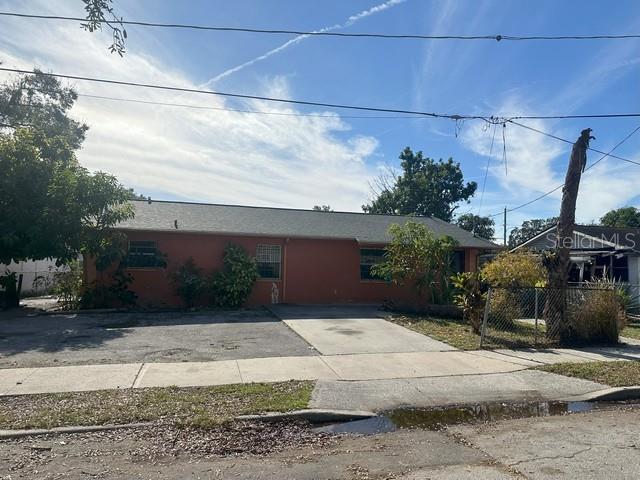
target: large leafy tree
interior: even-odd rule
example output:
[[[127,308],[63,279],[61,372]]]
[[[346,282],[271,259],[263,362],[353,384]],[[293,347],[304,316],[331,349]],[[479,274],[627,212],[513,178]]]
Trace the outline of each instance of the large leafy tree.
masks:
[[[7,263],[12,260],[56,258],[60,264],[75,259],[80,252],[100,256],[107,262],[118,255],[118,238],[111,227],[134,214],[130,204],[131,191],[123,187],[113,176],[100,172],[92,174],[80,165],[74,153],[81,146],[87,127],[70,118],[68,113],[76,98],[75,92],[62,86],[59,81],[37,73],[0,87],[0,184],[0,263]]]
[[[388,230],[393,240],[387,245],[384,262],[372,267],[373,273],[382,278],[387,278],[400,285],[409,285],[415,287],[420,295],[429,294],[429,300],[434,303],[441,303],[448,300],[450,279],[452,272],[452,263],[451,258],[456,242],[453,238],[447,236],[437,237],[423,224],[415,222],[408,222],[404,225],[392,224]]]
[[[524,221],[520,227],[517,227],[511,230],[508,241],[508,247],[513,248],[530,239],[550,228],[557,225],[558,217],[551,217],[544,219],[535,219]]]
[[[421,151],[415,153],[407,146],[400,155],[402,173],[392,178],[384,178],[379,181],[380,189],[374,192],[375,197],[371,203],[362,207],[366,213],[416,215],[434,216],[450,222],[459,202],[468,202],[477,189],[477,184],[473,182],[465,183],[459,163],[454,162],[450,157],[447,161],[440,160],[436,161],[423,155]]]
[[[628,206],[609,211],[600,219],[600,223],[605,226],[624,228],[640,228],[640,211],[637,207]]]
[[[458,216],[455,221],[455,222],[459,227],[472,233],[476,236],[482,238],[489,240],[493,240],[495,233],[495,223],[493,219],[489,217],[483,217],[469,213]]]

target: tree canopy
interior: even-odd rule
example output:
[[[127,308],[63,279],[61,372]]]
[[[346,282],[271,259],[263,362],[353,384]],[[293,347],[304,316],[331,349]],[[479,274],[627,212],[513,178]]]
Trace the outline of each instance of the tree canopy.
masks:
[[[332,212],[333,210],[330,205],[314,205],[312,209],[314,211],[328,212]]]
[[[600,219],[600,223],[604,226],[624,228],[640,228],[640,210],[637,208],[632,206],[628,206],[609,211]]]
[[[513,248],[541,233],[557,224],[558,220],[558,217],[552,217],[544,219],[535,219],[524,221],[520,227],[517,227],[512,230],[509,235],[508,244],[509,248]]]
[[[415,222],[408,222],[404,225],[393,224],[389,228],[389,232],[393,240],[386,246],[385,261],[372,267],[372,272],[381,278],[387,278],[398,284],[414,286],[420,294],[429,294],[431,303],[440,303],[446,301],[449,293],[449,283],[452,270],[452,255],[456,242],[453,238],[446,236],[438,238],[423,224]]]
[[[473,182],[465,183],[460,165],[450,158],[446,161],[441,159],[437,161],[423,155],[421,151],[415,153],[407,146],[400,155],[402,173],[392,178],[383,178],[380,183],[381,187],[380,191],[374,192],[375,197],[370,204],[362,206],[364,212],[378,214],[393,214],[433,216],[446,221],[451,221],[459,202],[468,202],[477,189],[477,184]]]
[[[472,233],[476,236],[482,238],[492,241],[495,234],[495,223],[493,219],[489,217],[483,217],[469,213],[458,216],[455,221],[455,222],[459,227]]]
[[[61,85],[58,80],[35,73],[0,87],[0,118],[4,127],[0,129],[0,208],[0,263],[30,259],[56,258],[60,264],[78,257],[78,253],[101,254],[108,251],[113,252],[115,237],[111,227],[134,214],[129,201],[132,193],[120,184],[114,176],[101,172],[92,174],[77,162],[75,152],[81,145],[88,127],[69,117],[68,113],[76,98],[74,91]]]

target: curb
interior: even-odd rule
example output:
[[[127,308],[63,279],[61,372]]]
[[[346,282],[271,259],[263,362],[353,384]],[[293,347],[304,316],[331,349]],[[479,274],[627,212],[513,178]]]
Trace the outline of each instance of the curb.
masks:
[[[235,420],[273,422],[291,420],[305,420],[311,423],[325,423],[340,422],[365,419],[377,416],[375,412],[363,411],[323,409],[303,409],[289,412],[269,412],[264,414],[254,415],[242,415],[234,418]]]
[[[640,386],[630,386],[626,387],[614,387],[587,393],[586,394],[568,397],[561,400],[565,401],[573,402],[578,401],[586,402],[609,401],[622,401],[640,399]]]
[[[102,309],[85,309],[63,310],[47,310],[34,313],[37,316],[47,316],[62,315],[85,314],[94,314],[117,313],[126,313],[129,311],[120,309],[112,308],[106,308]]]
[[[13,430],[0,430],[0,440],[11,439],[33,436],[38,436],[54,434],[79,433],[85,433],[123,429],[127,429],[145,427],[152,425],[154,422],[141,422],[135,423],[113,425],[74,426],[64,427],[57,427],[49,429],[35,429]]]

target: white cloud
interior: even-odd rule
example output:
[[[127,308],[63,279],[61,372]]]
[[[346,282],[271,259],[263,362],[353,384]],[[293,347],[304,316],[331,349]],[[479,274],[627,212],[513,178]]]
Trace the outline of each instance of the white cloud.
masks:
[[[460,137],[466,147],[478,154],[487,157],[491,150],[492,164],[490,172],[503,188],[508,190],[510,194],[516,198],[524,198],[532,192],[538,192],[550,190],[560,183],[558,178],[553,169],[552,163],[558,156],[567,150],[566,146],[554,140],[527,129],[511,124],[507,124],[506,128],[500,124],[496,126],[489,126],[480,120],[464,128]],[[514,112],[520,111],[516,101],[510,100],[499,110]],[[547,127],[543,121],[527,121],[528,126],[544,131]],[[506,145],[506,170],[504,163],[504,153]],[[493,138],[493,149],[490,149]]]
[[[103,170],[115,174],[124,183],[143,193],[154,192],[186,199],[227,203],[304,207],[329,203],[334,209],[357,210],[368,195],[368,180],[375,175],[374,167],[368,168],[365,159],[377,149],[377,139],[349,133],[350,127],[335,113],[318,111],[328,117],[308,117],[246,114],[231,112],[136,104],[81,97],[72,113],[90,126],[84,147],[79,153],[79,161],[92,170]],[[25,23],[19,20],[3,19],[0,23],[5,41],[0,48],[0,60],[8,67],[31,68],[35,65],[55,72],[195,88],[187,73],[176,70],[150,54],[130,45],[124,59],[106,52],[109,39],[107,34],[88,34],[74,24],[48,23]],[[122,86],[74,82],[80,93],[157,101],[174,101],[170,93]],[[186,94],[181,96],[181,103],[219,107],[238,106],[216,96]],[[264,79],[262,95],[289,96],[290,87],[283,77]],[[250,101],[244,105],[256,110],[295,114],[295,108]],[[43,3],[39,11],[52,8]]]
[[[486,193],[482,214],[500,211],[505,204],[510,208],[529,201],[563,183],[571,146],[529,130],[507,123],[506,137],[508,173],[505,174],[503,159],[502,126],[498,126],[492,154],[492,166],[490,173],[501,189]],[[606,159],[584,173],[582,177],[576,211],[577,222],[588,222],[597,220],[608,210],[629,204],[637,195],[637,167],[629,164],[622,164]],[[547,197],[509,215],[509,225],[518,225],[523,219],[558,215],[563,189],[559,189]],[[461,138],[466,147],[478,154],[487,157],[489,153],[493,127],[486,129],[478,123],[464,131]],[[554,125],[547,121],[538,120],[534,121],[528,120],[526,124],[541,131],[554,132]],[[522,111],[511,101],[499,110],[514,112]],[[589,164],[597,160],[602,156],[589,151]],[[561,166],[554,169],[554,162]],[[605,151],[609,148],[599,147]]]

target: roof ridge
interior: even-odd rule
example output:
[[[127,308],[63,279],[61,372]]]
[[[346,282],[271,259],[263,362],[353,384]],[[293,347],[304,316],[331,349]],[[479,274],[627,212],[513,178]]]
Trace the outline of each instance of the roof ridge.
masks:
[[[316,211],[311,208],[307,209],[301,208],[264,206],[252,205],[230,204],[187,201],[171,200],[160,200],[152,198],[150,203],[164,203],[190,205],[215,206],[224,207],[247,208],[260,209],[279,210],[292,211],[309,212],[329,214],[346,214],[355,215],[378,216],[388,217],[409,218],[416,218],[436,220],[449,224],[451,223],[433,216],[419,215],[382,214],[380,213],[355,212],[345,211]],[[131,202],[149,203],[149,199],[132,199]]]

